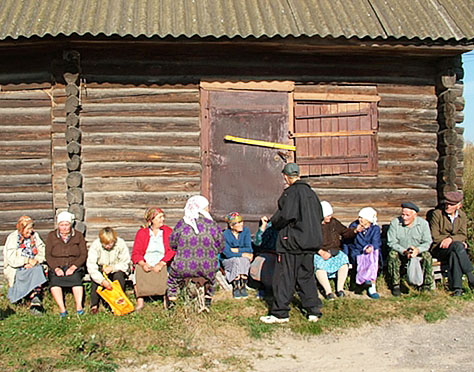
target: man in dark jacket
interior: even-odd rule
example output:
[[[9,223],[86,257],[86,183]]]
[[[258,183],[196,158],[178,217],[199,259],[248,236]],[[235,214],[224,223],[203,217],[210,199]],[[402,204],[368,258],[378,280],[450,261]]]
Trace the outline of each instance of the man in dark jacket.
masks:
[[[268,316],[264,316],[259,319],[265,323],[283,323],[289,321],[289,307],[293,294],[296,288],[309,321],[316,322],[321,315],[322,302],[319,298],[315,279],[313,257],[322,245],[321,223],[323,219],[321,204],[318,197],[308,184],[300,180],[298,164],[292,163],[287,163],[282,171],[285,181],[289,186],[282,194],[278,201],[278,210],[271,218],[272,226],[279,231],[277,245],[277,252],[278,256],[273,281],[274,302]]]

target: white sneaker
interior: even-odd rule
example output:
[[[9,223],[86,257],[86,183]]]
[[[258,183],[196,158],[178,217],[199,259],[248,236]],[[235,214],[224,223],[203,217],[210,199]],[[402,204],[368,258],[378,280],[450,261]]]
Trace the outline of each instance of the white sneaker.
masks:
[[[308,315],[308,318],[307,318],[309,322],[317,322],[320,318],[318,316],[314,315]]]
[[[269,316],[264,316],[260,317],[260,321],[267,324],[284,323],[285,323],[289,322],[289,318],[278,318],[272,315],[267,315]]]

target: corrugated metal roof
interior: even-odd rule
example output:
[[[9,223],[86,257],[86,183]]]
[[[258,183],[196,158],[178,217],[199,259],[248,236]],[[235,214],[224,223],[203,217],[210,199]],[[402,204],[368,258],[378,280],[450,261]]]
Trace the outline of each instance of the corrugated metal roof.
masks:
[[[0,0],[0,40],[21,37],[71,35],[104,35],[160,37],[238,37],[308,36],[358,38],[396,38],[446,40],[474,40],[474,0],[469,0]]]

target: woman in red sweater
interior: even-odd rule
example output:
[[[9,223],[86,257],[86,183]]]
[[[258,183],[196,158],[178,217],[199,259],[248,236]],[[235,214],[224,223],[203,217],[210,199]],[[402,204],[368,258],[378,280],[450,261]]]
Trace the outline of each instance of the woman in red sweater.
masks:
[[[172,229],[168,226],[164,225],[165,215],[161,209],[156,207],[151,207],[146,210],[145,214],[146,226],[139,229],[135,237],[131,258],[134,265],[138,265],[142,267],[145,272],[153,271],[157,273],[165,269],[170,262],[176,253],[169,247],[169,239]],[[137,302],[136,311],[140,311],[144,306],[144,297],[137,297]],[[135,291],[137,294],[137,283],[135,285]],[[166,282],[163,284],[166,286]]]

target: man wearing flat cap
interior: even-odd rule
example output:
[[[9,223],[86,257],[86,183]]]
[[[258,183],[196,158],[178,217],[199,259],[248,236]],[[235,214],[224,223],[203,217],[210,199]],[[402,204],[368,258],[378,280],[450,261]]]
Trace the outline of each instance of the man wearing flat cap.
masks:
[[[433,257],[448,264],[448,278],[449,284],[454,296],[459,296],[463,295],[462,282],[463,273],[467,276],[470,288],[474,290],[474,280],[473,267],[466,250],[467,246],[466,242],[467,238],[467,215],[461,210],[463,197],[462,193],[458,191],[444,192],[444,200],[442,209],[436,209],[433,213],[430,221],[430,225],[433,241],[431,249]]]
[[[419,209],[417,205],[411,202],[405,202],[401,204],[401,215],[391,221],[387,235],[387,243],[391,250],[388,256],[388,273],[392,294],[397,297],[401,295],[400,284],[400,271],[403,266],[405,268],[409,260],[421,258],[420,262],[423,273],[423,279],[422,290],[430,290],[433,284],[432,267],[432,257],[429,250],[432,240],[428,222],[417,215]]]
[[[322,303],[319,298],[314,271],[314,255],[322,245],[322,232],[321,225],[323,218],[321,205],[318,197],[308,184],[301,180],[299,176],[299,166],[295,163],[287,163],[282,172],[286,183],[289,187],[284,190],[278,201],[278,209],[271,219],[272,227],[278,231],[277,250],[277,260],[274,273],[273,282],[274,301],[268,315],[260,318],[263,323],[284,323],[289,321],[290,303],[296,288],[306,313],[307,319],[311,322],[317,322],[321,314]]]

